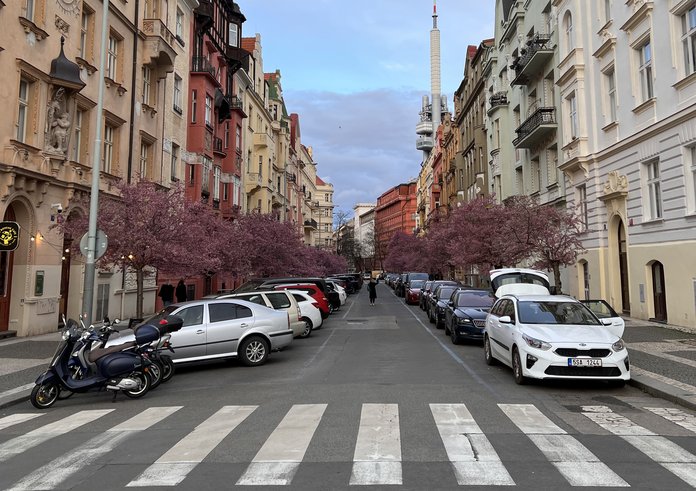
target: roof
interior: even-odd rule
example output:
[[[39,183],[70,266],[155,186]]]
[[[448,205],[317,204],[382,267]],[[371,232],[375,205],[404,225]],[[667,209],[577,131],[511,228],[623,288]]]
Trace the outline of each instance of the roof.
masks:
[[[244,37],[243,36],[241,45],[242,49],[250,53],[253,53],[255,49],[256,43],[256,38],[254,37]]]
[[[319,185],[322,186],[327,184],[318,176],[316,176],[316,185]]]

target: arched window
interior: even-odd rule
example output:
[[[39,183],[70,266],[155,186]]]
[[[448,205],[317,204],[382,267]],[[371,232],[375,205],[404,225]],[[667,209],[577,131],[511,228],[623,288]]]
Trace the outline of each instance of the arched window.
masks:
[[[566,12],[564,17],[563,24],[565,35],[566,53],[570,53],[575,47],[574,40],[573,25],[572,20],[572,16],[570,12]]]

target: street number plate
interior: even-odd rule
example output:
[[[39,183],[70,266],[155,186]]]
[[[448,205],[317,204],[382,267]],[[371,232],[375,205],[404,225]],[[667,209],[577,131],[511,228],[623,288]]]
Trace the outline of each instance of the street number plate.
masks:
[[[602,360],[598,358],[568,358],[568,366],[577,367],[602,367]]]

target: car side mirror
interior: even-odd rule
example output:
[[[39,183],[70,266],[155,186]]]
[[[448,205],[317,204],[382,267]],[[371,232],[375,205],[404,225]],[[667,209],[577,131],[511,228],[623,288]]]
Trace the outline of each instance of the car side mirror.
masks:
[[[514,324],[514,322],[510,316],[506,315],[499,318],[499,322],[502,324]]]
[[[448,306],[450,306],[450,307],[454,306],[454,302],[452,301],[448,301]]]
[[[611,319],[603,318],[605,319],[600,319],[601,324],[605,326],[610,326],[614,323],[613,322]]]

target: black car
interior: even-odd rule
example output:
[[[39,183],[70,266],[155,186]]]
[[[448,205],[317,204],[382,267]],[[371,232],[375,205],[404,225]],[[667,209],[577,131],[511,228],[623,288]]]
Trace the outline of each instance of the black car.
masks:
[[[433,292],[430,299],[429,319],[430,323],[435,323],[437,329],[442,329],[444,326],[447,303],[452,295],[459,287],[458,285],[439,285]]]
[[[421,310],[425,310],[426,294],[428,291],[429,293],[433,281],[426,281],[420,291],[419,302],[419,306]]]
[[[466,339],[481,341],[483,340],[483,333],[488,312],[495,301],[495,297],[492,292],[485,290],[465,289],[461,289],[454,292],[447,304],[444,327],[445,329],[445,334],[450,336],[453,344],[458,344],[461,340]]]
[[[430,317],[430,312],[431,302],[432,296],[434,292],[439,286],[444,285],[458,286],[458,283],[456,281],[448,280],[436,280],[431,283],[429,288],[425,291],[424,295],[423,304],[423,308],[428,316]]]

